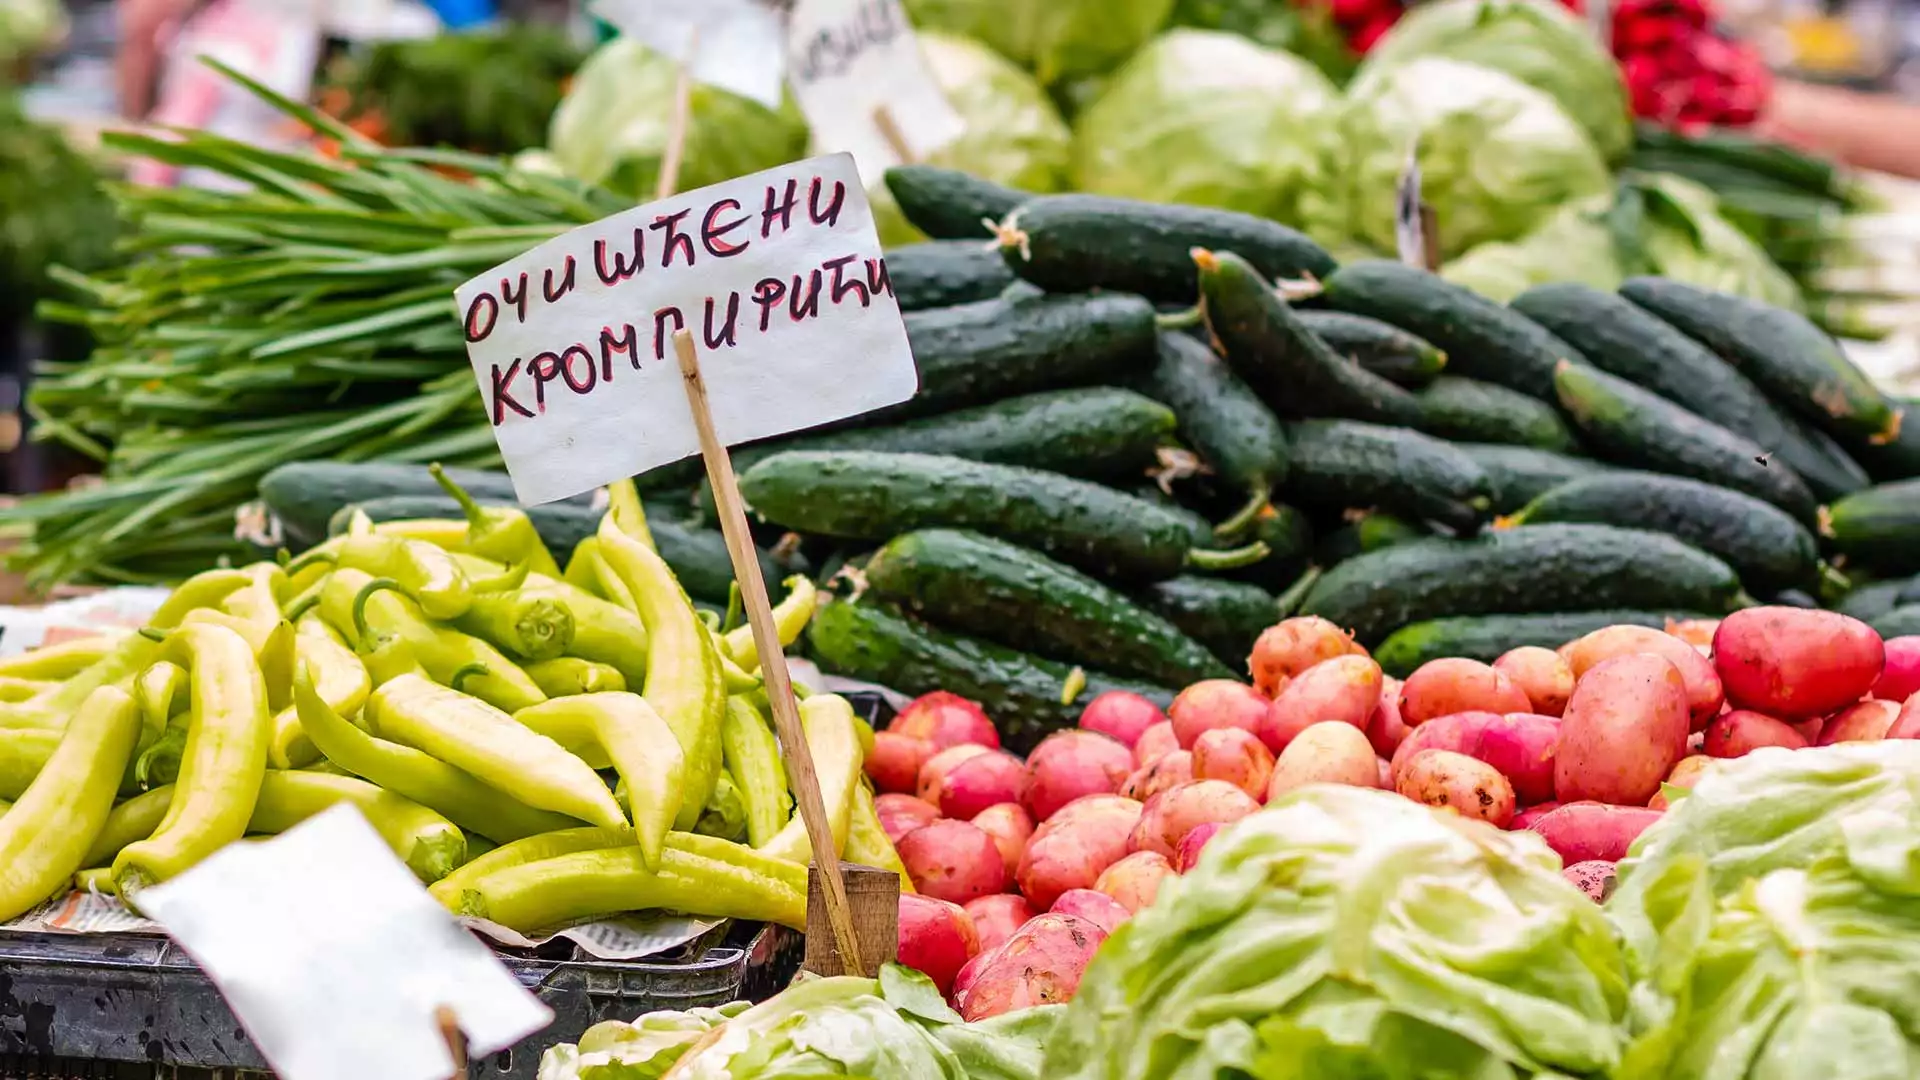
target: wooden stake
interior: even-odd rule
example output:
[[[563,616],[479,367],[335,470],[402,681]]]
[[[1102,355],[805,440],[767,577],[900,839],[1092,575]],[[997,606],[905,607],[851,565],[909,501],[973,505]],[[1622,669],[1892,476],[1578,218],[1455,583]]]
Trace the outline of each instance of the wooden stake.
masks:
[[[674,334],[674,345],[723,531],[760,661],[765,687],[793,789],[813,851],[813,863],[822,884],[827,916],[842,958],[850,970],[867,972],[808,742],[805,737],[784,656],[729,453],[716,432],[691,333],[683,328]]]
[[[1419,206],[1419,213],[1422,226],[1422,232],[1424,268],[1430,272],[1438,272],[1441,262],[1437,218],[1434,208],[1423,200]]]
[[[873,119],[883,138],[894,155],[902,164],[915,164],[916,157],[911,150],[903,132],[888,106],[882,105],[875,109]]]
[[[692,89],[691,63],[699,44],[697,25],[690,34],[685,58],[678,67],[669,130],[656,185],[655,200],[665,199],[675,193],[684,152],[687,130],[690,120],[690,105]]]
[[[451,1007],[443,1005],[436,1007],[434,1015],[435,1022],[449,1049],[454,1065],[452,1080],[467,1080],[469,1073],[466,1039],[458,1024],[457,1016]]]

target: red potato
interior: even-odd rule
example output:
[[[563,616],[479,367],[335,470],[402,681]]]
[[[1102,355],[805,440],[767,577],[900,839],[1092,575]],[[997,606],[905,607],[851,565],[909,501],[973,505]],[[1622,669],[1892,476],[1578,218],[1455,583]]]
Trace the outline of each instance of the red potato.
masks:
[[[1662,811],[1640,806],[1620,806],[1584,801],[1564,804],[1530,823],[1530,830],[1540,835],[1567,865],[1593,860],[1616,862],[1625,857],[1634,840],[1662,816]]]
[[[1433,718],[1469,711],[1485,711],[1497,713],[1531,712],[1530,700],[1505,674],[1485,663],[1465,658],[1444,658],[1430,661],[1414,671],[1403,683],[1399,711],[1405,723],[1414,728]]]
[[[1549,801],[1525,807],[1517,811],[1508,828],[1514,831],[1527,830],[1533,822],[1558,808],[1561,804],[1553,801]]]
[[[1577,681],[1601,663],[1619,656],[1643,653],[1661,656],[1674,665],[1684,684],[1691,730],[1700,731],[1723,710],[1725,695],[1722,679],[1711,662],[1695,648],[1673,635],[1647,627],[1632,625],[1616,625],[1593,632],[1565,646],[1565,655]]]
[[[1177,696],[1167,711],[1180,748],[1190,750],[1202,732],[1224,728],[1239,728],[1252,732],[1257,731],[1269,707],[1269,699],[1250,686],[1226,679],[1211,679],[1191,684]]]
[[[1916,693],[1903,704],[1893,723],[1886,733],[1886,738],[1890,740],[1897,739],[1911,740],[1920,738],[1920,693]]]
[[[1886,738],[1902,709],[1901,703],[1870,699],[1855,704],[1829,717],[1820,730],[1816,745],[1825,746],[1841,743],[1881,741]]]
[[[1114,793],[1134,770],[1133,753],[1117,740],[1091,731],[1063,730],[1050,734],[1028,757],[1025,804],[1036,819],[1044,820],[1066,804],[1086,795]]]
[[[920,769],[937,751],[932,741],[889,731],[875,732],[873,747],[864,764],[865,772],[881,793],[913,793],[916,789]]]
[[[1685,684],[1677,668],[1663,656],[1643,652],[1618,656],[1600,663],[1581,677],[1561,721],[1555,755],[1554,792],[1562,802],[1593,801],[1643,808],[1676,763],[1688,753],[1689,721]]]
[[[1130,838],[1144,811],[1140,803],[1117,796],[1089,796],[1068,805],[1036,831],[1015,871],[1021,892],[1038,907],[1049,907],[1063,893],[1074,888],[1091,888],[1101,873],[1128,853]]]
[[[989,748],[976,744],[966,743],[952,746],[938,751],[924,762],[916,779],[915,794],[924,801],[937,806],[938,800],[929,793],[945,782],[945,776],[962,762],[992,752]]]
[[[1365,654],[1365,650],[1354,641],[1351,633],[1318,616],[1299,616],[1286,619],[1262,632],[1250,653],[1248,667],[1256,688],[1269,697],[1277,696],[1288,682],[1323,661],[1347,655]]]
[[[1068,1002],[1073,997],[1086,966],[1107,935],[1099,926],[1069,915],[1050,913],[1034,918],[1007,940],[975,974],[962,1003],[962,1018],[971,1022],[1034,1006]]]
[[[1603,903],[1609,887],[1617,875],[1615,863],[1599,860],[1589,860],[1566,866],[1562,874],[1572,883],[1578,887],[1595,903]]]
[[[1370,742],[1359,729],[1345,723],[1329,722],[1312,725],[1291,741],[1276,761],[1265,797],[1269,802],[1296,788],[1317,783],[1341,784],[1359,787],[1378,787],[1380,773],[1378,762]]]
[[[1728,699],[1736,706],[1790,721],[1831,713],[1860,699],[1874,687],[1884,671],[1885,651],[1883,640],[1864,622],[1835,612],[1776,606],[1745,609],[1723,618],[1713,638],[1714,664],[1726,687]]]
[[[1228,826],[1224,823],[1210,822],[1193,828],[1183,839],[1177,852],[1174,864],[1177,873],[1183,874],[1191,870],[1198,862],[1207,844]]]
[[[1904,702],[1916,693],[1920,693],[1920,635],[1908,635],[1884,640],[1885,659],[1882,674],[1870,692],[1872,697],[1897,702]]]
[[[1154,702],[1140,694],[1128,691],[1106,691],[1094,697],[1083,710],[1078,722],[1081,729],[1099,732],[1115,739],[1129,748],[1134,747],[1147,729],[1168,720],[1167,716]]]
[[[1143,802],[1172,787],[1193,781],[1194,777],[1192,751],[1177,750],[1156,758],[1153,762],[1138,769],[1123,782],[1118,793],[1133,799]]]
[[[1710,649],[1715,634],[1720,624],[1720,619],[1693,619],[1676,621],[1669,619],[1665,628],[1665,632],[1700,650]]]
[[[1264,799],[1275,762],[1274,756],[1255,734],[1236,728],[1207,731],[1197,739],[1191,752],[1192,770],[1195,779],[1227,781],[1256,799]]]
[[[960,1007],[968,990],[981,969],[993,956],[996,950],[983,947],[960,970],[954,979],[949,997],[956,1009]]]
[[[1129,851],[1153,851],[1170,860],[1177,853],[1180,843],[1192,829],[1206,823],[1231,823],[1257,812],[1260,804],[1238,788],[1224,781],[1200,780],[1170,788],[1148,802],[1130,837]]]
[[[1150,851],[1140,851],[1128,855],[1105,870],[1095,884],[1095,890],[1111,897],[1131,914],[1137,912],[1153,903],[1163,879],[1175,874],[1172,862],[1166,856]]]
[[[979,704],[956,694],[944,691],[934,691],[914,699],[889,722],[886,730],[904,735],[929,740],[938,751],[960,744],[975,744],[998,750],[1001,745],[998,733]]]
[[[1010,877],[996,841],[983,830],[966,821],[942,820],[925,826],[906,835],[895,847],[916,889],[922,894],[959,904],[1000,892],[1006,888]]]
[[[1114,932],[1131,917],[1131,913],[1117,901],[1105,893],[1091,888],[1068,890],[1060,896],[1050,908],[1052,913],[1070,915],[1091,922],[1109,934]]]
[[[1399,794],[1429,806],[1446,809],[1504,829],[1511,821],[1517,808],[1512,784],[1494,767],[1467,755],[1445,750],[1425,750],[1415,755],[1407,762],[1396,788]]]
[[[1531,713],[1553,717],[1561,716],[1576,681],[1570,664],[1556,651],[1537,646],[1522,646],[1509,651],[1495,660],[1492,666],[1507,677],[1529,700]]]
[[[1257,732],[1270,750],[1278,756],[1294,738],[1309,727],[1320,722],[1342,722],[1362,730],[1378,705],[1384,677],[1377,663],[1364,655],[1348,655],[1321,662],[1291,681],[1270,706]]]
[[[1782,747],[1788,749],[1805,749],[1809,743],[1793,727],[1779,720],[1751,710],[1736,709],[1715,718],[1705,732],[1704,749],[1707,755],[1717,758],[1738,758],[1761,747]]]
[[[896,846],[906,834],[942,818],[938,808],[914,796],[895,793],[880,794],[876,799],[876,811],[883,829]]]
[[[1671,801],[1666,792],[1667,786],[1689,790],[1697,783],[1704,772],[1716,759],[1703,754],[1694,754],[1682,759],[1674,768],[1663,783],[1663,788],[1647,803],[1650,809],[1663,811],[1670,808]]]
[[[1002,893],[974,898],[963,906],[975,928],[981,955],[994,950],[1037,914],[1024,896]],[[963,992],[965,979],[956,978],[955,993]]]
[[[1477,711],[1436,718],[1411,730],[1392,757],[1389,788],[1396,786],[1406,763],[1416,754],[1426,750],[1439,749],[1472,755],[1477,750],[1487,727],[1501,721],[1499,714]]]
[[[1390,759],[1411,730],[1400,713],[1399,702],[1402,684],[1400,680],[1383,675],[1381,695],[1365,726],[1367,737],[1379,756]]]
[[[1136,768],[1149,766],[1163,756],[1181,749],[1172,724],[1167,721],[1151,725],[1141,736],[1134,746],[1134,759]]]
[[[980,748],[959,746],[940,752],[923,767],[919,782],[919,796],[939,807],[943,815],[951,818],[970,819],[989,807],[1003,802],[1022,802],[1027,779],[1025,767],[1018,758],[1004,751],[982,751],[954,760],[948,756]]]
[[[1816,717],[1795,722],[1790,725],[1809,746],[1821,745],[1820,741],[1826,722],[1826,718]]]
[[[1556,717],[1527,713],[1513,713],[1490,722],[1483,727],[1476,745],[1465,752],[1494,767],[1509,779],[1521,804],[1529,805],[1552,800],[1555,794],[1554,777],[1560,722]]]
[[[979,950],[979,939],[971,917],[959,905],[924,895],[903,894],[899,898],[898,933],[898,961],[929,976],[944,995],[951,991],[957,974]]]
[[[1008,874],[1007,882],[1012,882],[1012,874],[1035,830],[1035,822],[1020,804],[1008,802],[990,806],[970,820],[972,824],[986,833],[994,840]]]

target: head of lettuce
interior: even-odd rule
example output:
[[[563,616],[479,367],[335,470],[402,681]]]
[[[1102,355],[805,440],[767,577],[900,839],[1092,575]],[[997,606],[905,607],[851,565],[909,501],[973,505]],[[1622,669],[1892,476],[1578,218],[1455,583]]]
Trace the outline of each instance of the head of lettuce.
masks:
[[[1157,901],[1119,929],[1096,956],[1048,1047],[1048,1080],[1134,1080],[1244,1076],[1260,1080],[1357,1080],[1365,1078],[1512,1080],[1545,1074],[1600,1075],[1616,1063],[1627,986],[1620,952],[1599,908],[1562,878],[1558,859],[1536,838],[1441,814],[1388,792],[1316,785],[1295,791],[1213,839],[1198,868],[1163,885]]]

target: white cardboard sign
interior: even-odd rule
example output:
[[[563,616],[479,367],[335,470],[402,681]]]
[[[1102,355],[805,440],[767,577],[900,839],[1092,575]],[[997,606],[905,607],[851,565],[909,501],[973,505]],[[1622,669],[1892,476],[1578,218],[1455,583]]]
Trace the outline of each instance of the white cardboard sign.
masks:
[[[778,109],[784,88],[784,47],[786,14],[794,0],[590,0],[591,12],[660,54],[686,65],[692,79],[722,88]]]
[[[907,154],[917,161],[961,135],[965,125],[937,86],[900,0],[797,0],[789,23],[787,68],[797,103],[810,122],[816,147],[851,152],[865,176],[876,180],[886,168],[904,163],[879,119],[884,109]]]
[[[729,445],[811,427],[907,400],[919,381],[860,177],[850,156],[843,153],[796,162],[640,206],[564,234],[462,285],[456,292],[471,361],[497,441],[521,503],[532,505],[565,498],[700,452],[671,338],[684,327],[694,338],[718,436]]]
[[[451,1008],[476,1057],[502,1050],[551,1023],[553,1013],[525,989],[482,942],[462,927],[425,891],[355,807],[340,804],[271,840],[227,846],[179,877],[141,892],[139,903],[208,974],[277,1075],[287,1080],[445,1080],[455,1065],[434,1017],[441,1006]]]

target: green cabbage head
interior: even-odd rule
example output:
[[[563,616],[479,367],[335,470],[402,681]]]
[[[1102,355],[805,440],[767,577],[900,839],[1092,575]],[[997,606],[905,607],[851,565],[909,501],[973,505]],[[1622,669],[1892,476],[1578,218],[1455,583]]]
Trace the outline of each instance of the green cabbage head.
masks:
[[[1627,986],[1620,951],[1600,909],[1562,877],[1559,861],[1538,838],[1439,813],[1388,792],[1325,784],[1295,790],[1216,837],[1193,872],[1165,882],[1155,902],[1113,933],[1095,957],[1048,1048],[1047,1080],[1149,1080],[1235,1076],[1262,1080],[1513,1080],[1548,1073],[1597,1076],[1616,1063]]]
[[[641,201],[652,200],[670,126],[678,74],[677,65],[630,38],[621,37],[599,48],[583,65],[550,122],[549,151],[570,176]],[[688,190],[772,167],[802,157],[807,147],[807,127],[790,100],[778,112],[710,85],[694,85],[678,188]]]
[[[1346,225],[1354,237],[1384,250],[1393,250],[1397,180],[1417,139],[1424,199],[1436,209],[1442,258],[1451,258],[1479,244],[1526,236],[1570,201],[1611,191],[1613,179],[1590,138],[1549,96],[1500,71],[1437,57],[1425,57],[1367,72],[1353,83],[1341,114],[1342,156],[1328,174],[1339,183],[1331,201],[1345,203]]]
[[[1503,304],[1534,286],[1553,282],[1572,281],[1611,293],[1625,279],[1605,217],[1612,200],[1602,197],[1585,199],[1563,208],[1532,234],[1518,240],[1484,243],[1440,267],[1441,277]]]
[[[1633,134],[1627,94],[1616,60],[1596,42],[1585,21],[1556,0],[1437,0],[1415,6],[1370,50],[1361,72],[1396,65],[1423,56],[1438,56],[1500,70],[1552,96],[1565,112],[1583,127],[1606,160],[1617,160],[1631,148]]]
[[[976,38],[1032,72],[1045,84],[1104,73],[1128,57],[1159,30],[1173,8],[1175,0],[903,0],[914,27]]]
[[[1076,117],[1074,142],[1074,180],[1079,189],[1108,195],[1229,208],[1296,223],[1301,195],[1323,184],[1339,93],[1315,66],[1288,53],[1268,49],[1231,33],[1183,29],[1166,33],[1144,48],[1116,74],[1103,93]]]

